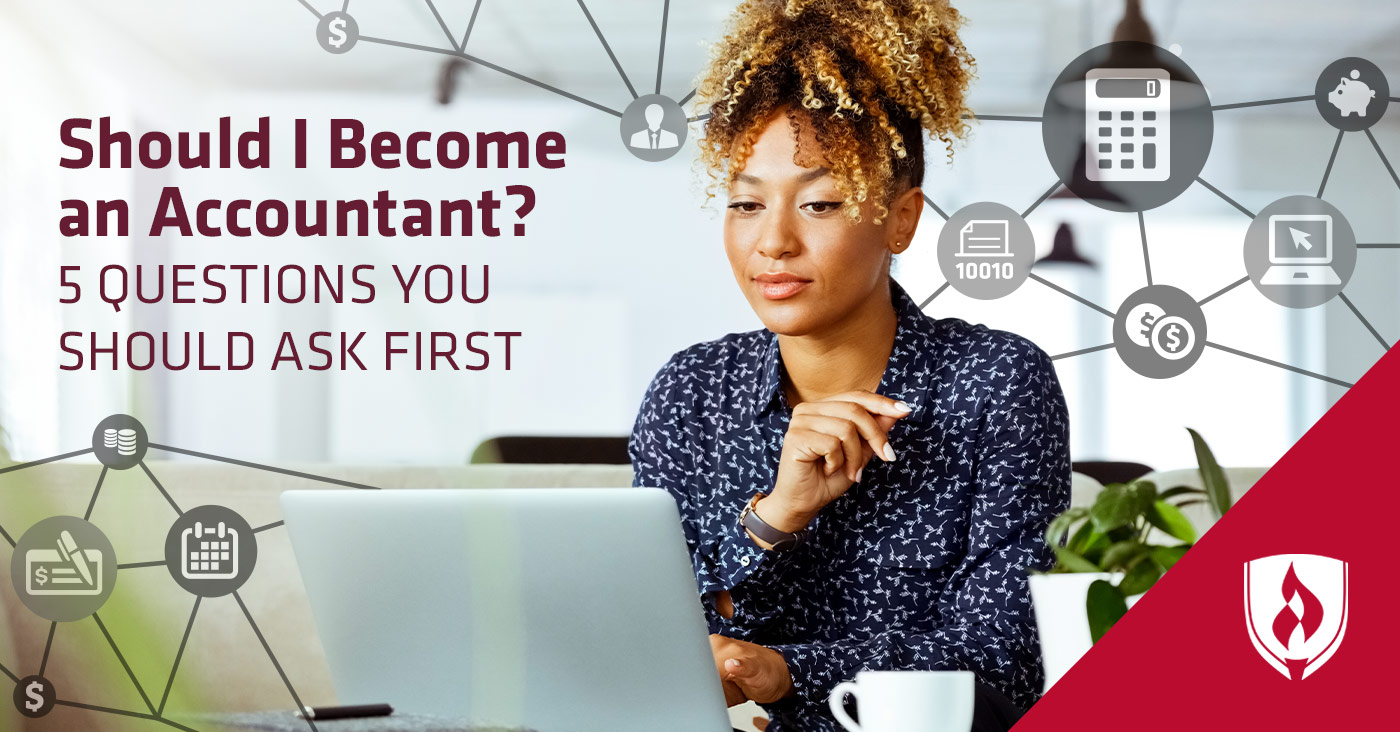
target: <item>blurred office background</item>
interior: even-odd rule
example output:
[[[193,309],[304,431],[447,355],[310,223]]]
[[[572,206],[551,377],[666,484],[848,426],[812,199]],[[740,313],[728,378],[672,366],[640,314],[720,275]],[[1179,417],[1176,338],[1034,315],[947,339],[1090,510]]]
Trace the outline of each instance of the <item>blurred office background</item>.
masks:
[[[16,459],[33,459],[85,447],[102,416],[125,411],[142,418],[156,442],[256,461],[460,463],[480,440],[502,434],[626,435],[647,382],[670,354],[694,342],[760,326],[733,281],[721,245],[722,200],[702,208],[704,182],[687,151],[663,163],[640,162],[621,147],[617,117],[472,63],[457,70],[449,104],[436,99],[446,56],[363,41],[344,56],[325,53],[315,40],[316,16],[298,0],[5,3],[0,3],[0,203],[0,419]],[[1275,462],[1346,390],[1340,386],[1209,348],[1186,374],[1163,382],[1137,376],[1110,349],[1056,362],[1071,408],[1075,458],[1133,460],[1165,469],[1195,464],[1184,426],[1198,428],[1228,465],[1261,465]],[[1160,45],[1177,46],[1218,104],[1308,95],[1325,65],[1344,56],[1368,57],[1400,87],[1400,5],[1359,0],[1147,0],[1142,7]],[[529,183],[539,195],[525,238],[383,239],[150,239],[143,231],[161,186],[180,185],[188,202],[204,198],[370,198],[382,188],[398,198],[465,198],[512,183]],[[107,263],[377,264],[381,288],[375,305],[133,305],[118,313],[94,298],[75,306],[58,304],[60,263],[97,267]],[[1068,61],[1108,39],[1124,12],[1123,0],[962,0],[966,43],[979,63],[972,108],[982,114],[1039,115],[1050,83]],[[633,99],[575,0],[483,0],[439,0],[440,20],[458,40],[472,27],[466,52],[616,110]],[[307,117],[318,136],[330,117],[357,117],[371,130],[559,130],[568,140],[567,168],[559,170],[326,170],[322,147],[313,148],[311,169],[292,169],[288,142],[295,117]],[[1309,101],[1216,112],[1213,150],[1201,176],[1252,211],[1284,195],[1316,193],[1337,136]],[[1352,383],[1382,355],[1384,347],[1340,300],[1302,312],[1278,307],[1245,283],[1205,305],[1210,341]],[[265,366],[280,331],[519,330],[509,371],[270,372]],[[272,170],[62,170],[57,124],[66,117],[110,115],[121,130],[212,130],[226,113],[240,130],[272,116],[275,164]],[[1204,298],[1244,276],[1241,246],[1249,219],[1200,185],[1145,216],[1153,280]],[[993,200],[1023,211],[1054,182],[1036,123],[983,121],[947,165],[931,145],[926,193],[945,211]],[[66,331],[248,331],[259,337],[259,366],[246,372],[60,372],[57,334]],[[1027,218],[1043,251],[1063,224],[1089,265],[1045,263],[1035,269],[1047,279],[1111,310],[1147,281],[1136,215],[1106,212],[1071,198],[1053,198]],[[975,301],[946,290],[926,310],[1023,333],[1053,355],[1110,343],[1111,320],[1033,280],[1000,302]],[[1400,192],[1363,132],[1341,140],[1324,198],[1341,208],[1362,242],[1400,242]],[[655,89],[663,0],[592,0],[587,7],[638,94]],[[670,4],[659,90],[678,99],[688,94],[733,1],[689,0]],[[389,264],[490,264],[492,297],[484,304],[396,305]],[[1400,250],[1363,250],[1346,293],[1387,344],[1400,337]],[[448,37],[425,0],[355,0],[349,8],[364,35],[447,49]],[[60,199],[130,198],[132,236],[65,240],[57,234]],[[928,210],[912,250],[898,261],[896,277],[920,301],[944,284],[932,252],[943,219]],[[1393,108],[1372,132],[1392,161],[1400,161],[1400,108]],[[320,13],[340,9],[341,0],[305,0]]]

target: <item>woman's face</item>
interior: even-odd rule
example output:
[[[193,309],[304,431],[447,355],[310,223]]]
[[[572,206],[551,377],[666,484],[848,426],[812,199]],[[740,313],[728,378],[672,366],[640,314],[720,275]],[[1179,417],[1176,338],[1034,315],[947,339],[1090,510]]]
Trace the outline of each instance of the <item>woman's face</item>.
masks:
[[[730,189],[724,229],[725,249],[739,286],[764,325],[776,334],[791,335],[819,334],[862,310],[862,306],[887,294],[887,255],[907,248],[923,204],[917,188],[902,192],[883,224],[873,224],[873,208],[864,204],[860,223],[852,223],[839,211],[843,200],[810,127],[803,125],[796,141],[786,113],[776,113],[761,131],[745,166]],[[918,201],[910,212],[910,194]]]

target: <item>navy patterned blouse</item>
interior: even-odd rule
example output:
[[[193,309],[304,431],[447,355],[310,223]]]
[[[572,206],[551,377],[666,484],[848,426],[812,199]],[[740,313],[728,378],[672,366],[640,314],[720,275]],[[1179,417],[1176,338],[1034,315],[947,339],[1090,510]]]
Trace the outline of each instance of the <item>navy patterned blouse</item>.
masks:
[[[897,335],[877,392],[907,402],[914,412],[896,422],[888,434],[898,461],[870,460],[860,482],[824,508],[812,523],[808,542],[789,552],[763,550],[738,525],[738,512],[756,491],[771,492],[791,411],[781,385],[784,371],[776,335],[766,329],[733,334],[679,351],[663,366],[647,390],[628,445],[637,485],[666,489],[677,501],[711,632],[768,646],[785,656],[795,694],[765,707],[771,718],[770,732],[839,730],[826,701],[833,687],[864,669],[968,669],[1024,708],[1037,699],[1042,683],[1039,648],[1027,588],[1027,571],[1054,565],[1043,535],[1050,520],[1069,505],[1068,415],[1050,357],[1019,336],[950,318],[931,319],[892,278],[891,293],[897,316]],[[735,615],[727,620],[715,609],[712,593],[730,590]]]

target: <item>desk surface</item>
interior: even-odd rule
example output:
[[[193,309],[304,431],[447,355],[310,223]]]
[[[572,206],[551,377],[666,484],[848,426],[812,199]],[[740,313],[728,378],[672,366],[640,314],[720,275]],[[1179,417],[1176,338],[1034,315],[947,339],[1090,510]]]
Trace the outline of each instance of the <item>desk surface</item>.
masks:
[[[472,725],[470,721],[418,714],[396,713],[385,717],[316,721],[316,728],[321,732],[530,732],[521,728]],[[290,711],[263,712],[204,716],[190,723],[201,732],[206,732],[205,727],[233,732],[308,732],[311,728],[306,721],[297,717]]]

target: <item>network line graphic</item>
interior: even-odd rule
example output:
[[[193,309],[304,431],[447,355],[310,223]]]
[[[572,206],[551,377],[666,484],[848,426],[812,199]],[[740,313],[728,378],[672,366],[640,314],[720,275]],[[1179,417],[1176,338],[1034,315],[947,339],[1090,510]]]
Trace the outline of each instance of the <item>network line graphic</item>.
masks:
[[[1204,306],[1248,281],[1265,297],[1286,308],[1311,308],[1338,298],[1386,351],[1391,346],[1343,292],[1361,250],[1400,249],[1400,243],[1359,243],[1341,211],[1322,199],[1344,136],[1363,132],[1398,190],[1400,179],[1370,128],[1395,101],[1382,71],[1364,59],[1342,57],[1321,72],[1312,95],[1212,105],[1200,80],[1175,54],[1150,44],[1115,42],[1089,50],[1069,64],[1053,84],[1041,116],[973,115],[977,120],[1039,124],[1056,178],[1032,204],[1018,211],[998,202],[976,202],[950,214],[925,194],[925,204],[945,221],[938,237],[938,261],[946,281],[920,303],[921,310],[951,287],[974,299],[1005,298],[1029,279],[1114,321],[1112,342],[1051,356],[1058,361],[1113,348],[1128,368],[1149,378],[1167,379],[1187,371],[1206,347],[1346,388],[1354,384],[1207,340]],[[232,596],[297,708],[305,706],[238,591],[257,565],[257,535],[283,526],[280,520],[253,528],[235,512],[218,505],[183,509],[143,460],[149,449],[179,454],[356,489],[377,487],[150,442],[143,426],[133,417],[115,414],[97,425],[90,448],[1,468],[0,475],[93,453],[103,466],[83,517],[53,516],[37,522],[16,540],[0,523],[0,537],[12,546],[11,579],[23,605],[51,622],[37,673],[22,677],[0,661],[0,671],[14,683],[14,702],[22,715],[38,718],[61,706],[151,721],[187,732],[199,732],[166,716],[166,708],[195,619],[204,601]],[[1315,196],[1286,196],[1255,213],[1199,176],[1210,149],[1214,112],[1310,101],[1338,132]],[[577,3],[634,101],[620,111],[466,53],[483,0],[475,0],[470,20],[459,41],[431,0],[424,0],[448,42],[443,48],[362,35],[346,0],[337,11],[320,12],[307,0],[295,0],[316,18],[316,40],[329,54],[344,54],[361,42],[456,57],[618,118],[621,144],[638,159],[657,163],[681,150],[690,125],[710,117],[682,111],[697,91],[674,98],[661,94],[670,0],[663,0],[655,86],[651,94],[641,94],[623,68],[583,0]],[[1112,310],[1068,290],[1033,271],[1035,245],[1024,219],[1063,188],[1092,205],[1137,216],[1147,285]],[[1144,212],[1167,202],[1198,184],[1251,220],[1243,245],[1245,276],[1201,299],[1153,279]],[[142,686],[98,612],[121,572],[163,566],[195,600],[163,691],[158,700]],[[110,708],[62,698],[45,674],[58,623],[84,621],[91,616],[143,702],[145,711]],[[107,536],[89,522],[108,471],[140,468],[177,516],[167,533],[164,559],[120,564]]]
[[[0,468],[0,475],[91,454],[103,465],[83,516],[51,516],[32,525],[17,541],[3,525],[4,516],[0,516],[0,536],[12,546],[11,573],[15,591],[26,608],[51,621],[37,673],[23,677],[0,661],[0,671],[14,683],[13,701],[22,715],[38,719],[60,706],[147,720],[186,732],[200,732],[166,716],[166,707],[201,604],[231,596],[274,667],[297,709],[305,706],[238,590],[255,570],[258,534],[284,526],[281,520],[252,528],[234,511],[216,504],[184,509],[143,459],[151,449],[286,475],[345,488],[378,490],[373,486],[150,442],[143,425],[132,416],[117,414],[104,419],[95,429],[91,448]],[[157,567],[166,567],[175,581],[195,598],[163,691],[158,699],[140,683],[98,610],[110,596],[119,573]],[[61,698],[53,682],[45,676],[58,623],[84,621],[90,616],[141,698],[145,711],[112,708]],[[118,563],[115,549],[101,530],[89,522],[109,471],[139,468],[177,516],[167,533],[164,560]],[[316,731],[315,720],[306,718],[307,726]]]
[[[980,202],[950,214],[925,194],[925,204],[945,221],[936,252],[946,281],[920,303],[924,308],[950,287],[974,299],[1004,298],[1029,279],[1114,321],[1111,342],[1051,356],[1058,361],[1114,348],[1127,367],[1149,378],[1169,378],[1186,372],[1208,348],[1346,388],[1352,383],[1206,339],[1205,305],[1249,281],[1267,298],[1289,309],[1313,307],[1336,298],[1343,303],[1385,351],[1391,345],[1342,291],[1356,266],[1357,250],[1400,249],[1400,243],[1359,243],[1339,209],[1322,199],[1341,143],[1348,132],[1363,132],[1399,190],[1400,179],[1370,128],[1394,101],[1382,70],[1363,58],[1340,58],[1321,72],[1312,95],[1212,105],[1200,80],[1176,54],[1151,44],[1123,41],[1092,48],[1070,63],[1053,84],[1042,115],[968,115],[976,120],[1041,124],[1047,154],[1058,177],[1032,204],[1018,212],[1000,203]],[[1214,112],[1311,101],[1338,132],[1315,196],[1286,197],[1255,213],[1200,176],[1210,150]],[[362,35],[346,0],[337,11],[321,12],[307,0],[296,0],[317,19],[316,36],[323,49],[334,54],[348,53],[360,42],[444,55],[470,62],[619,118],[622,145],[639,160],[660,161],[675,155],[685,141],[688,125],[709,119],[709,113],[688,114],[682,110],[697,90],[676,98],[661,95],[670,1],[662,3],[654,93],[640,94],[583,0],[576,2],[632,98],[625,111],[614,109],[472,55],[466,51],[483,0],[477,0],[460,41],[431,0],[424,0],[448,42],[445,48]],[[1063,188],[1089,204],[1137,215],[1147,286],[1129,296],[1116,310],[1097,304],[1032,271],[1035,245],[1024,219]],[[1154,282],[1144,212],[1168,202],[1194,184],[1201,186],[1252,220],[1244,244],[1245,276],[1198,300],[1178,288]]]

